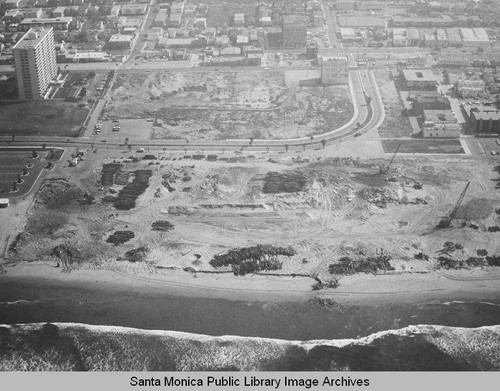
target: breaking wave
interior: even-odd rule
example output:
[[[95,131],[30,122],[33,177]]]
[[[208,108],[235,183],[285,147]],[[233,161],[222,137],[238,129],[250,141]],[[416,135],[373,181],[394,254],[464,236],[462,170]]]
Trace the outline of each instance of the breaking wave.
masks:
[[[3,348],[0,354],[0,370],[75,370],[102,371],[196,371],[219,370],[268,371],[288,370],[293,371],[329,370],[380,371],[500,371],[500,325],[475,328],[465,328],[429,325],[410,326],[397,330],[388,330],[357,339],[294,341],[263,338],[228,336],[215,337],[181,332],[145,330],[113,326],[96,326],[74,323],[0,325],[0,343]]]

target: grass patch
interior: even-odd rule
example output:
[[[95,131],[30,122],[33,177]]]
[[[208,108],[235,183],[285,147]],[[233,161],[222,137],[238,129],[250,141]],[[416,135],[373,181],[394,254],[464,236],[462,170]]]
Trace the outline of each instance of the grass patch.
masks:
[[[463,154],[465,153],[459,140],[451,139],[424,139],[406,140],[388,139],[382,141],[383,148],[385,153],[394,153],[399,145],[401,144],[399,151],[399,153],[412,153],[435,154]]]
[[[7,135],[30,136],[34,135],[49,136],[79,137],[81,129],[89,111],[86,107],[82,108],[70,102],[52,101],[39,101],[15,103],[7,105],[0,106],[0,135]]]

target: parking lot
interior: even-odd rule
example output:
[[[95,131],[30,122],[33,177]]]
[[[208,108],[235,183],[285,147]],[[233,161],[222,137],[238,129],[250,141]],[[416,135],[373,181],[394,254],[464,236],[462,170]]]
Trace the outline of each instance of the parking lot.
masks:
[[[498,137],[478,137],[477,139],[479,142],[483,150],[485,155],[490,157],[493,158],[500,158],[500,136]]]
[[[92,138],[96,140],[106,140],[109,142],[124,142],[125,138],[129,139],[131,143],[138,140],[146,140],[150,139],[153,123],[153,122],[146,119],[121,119],[114,122],[111,120],[101,121],[98,123],[102,125],[99,133],[94,130]],[[113,131],[114,126],[120,126],[119,130]]]
[[[39,156],[37,159],[32,159],[32,151],[0,151],[0,193],[2,198],[11,198],[23,196],[28,193],[39,176],[41,172],[47,163],[44,158],[47,152],[38,152]],[[18,177],[26,166],[29,175],[21,176],[23,183],[18,184],[19,191],[13,193],[10,192],[13,186],[13,182],[18,180]]]

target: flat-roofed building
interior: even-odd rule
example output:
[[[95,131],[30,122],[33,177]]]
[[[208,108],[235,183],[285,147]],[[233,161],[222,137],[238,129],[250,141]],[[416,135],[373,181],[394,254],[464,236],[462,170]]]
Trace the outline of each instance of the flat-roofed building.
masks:
[[[42,8],[22,8],[20,10],[24,18],[41,18],[43,14],[43,12]],[[57,7],[60,8],[67,8],[65,7]],[[65,16],[63,15],[62,15],[60,16]]]
[[[490,45],[490,41],[485,29],[483,28],[460,28],[459,30],[462,38],[463,46],[474,46],[485,47]]]
[[[234,25],[240,27],[245,26],[245,14],[243,13],[238,13],[234,15]]]
[[[127,50],[131,49],[133,42],[133,36],[131,35],[119,34],[115,34],[111,36],[109,40],[106,44],[106,48],[109,50]]]
[[[470,121],[471,127],[476,133],[491,134],[500,134],[500,111],[471,111],[470,116]]]
[[[406,85],[408,89],[431,90],[436,90],[437,86],[437,78],[431,70],[421,69],[419,70],[402,70],[401,73],[402,78]]]
[[[175,13],[171,13],[169,18],[167,19],[166,23],[166,27],[179,28],[181,25],[181,18],[182,18],[181,14]]]
[[[322,84],[330,85],[331,84],[343,84],[348,82],[349,66],[348,59],[345,57],[335,57],[324,56],[320,57],[321,67],[321,78]]]
[[[21,100],[34,100],[46,98],[47,91],[50,83],[57,75],[56,53],[55,48],[53,30],[52,28],[45,29],[31,28],[13,48],[16,72],[19,94]]]
[[[424,36],[424,43],[426,47],[436,47],[437,43],[436,42],[436,37],[434,33],[426,33]]]
[[[146,13],[147,9],[147,4],[128,3],[130,4],[125,4],[121,5],[121,14],[125,16],[139,15],[143,15]]]
[[[475,80],[462,79],[457,82],[456,86],[456,90],[461,97],[464,99],[474,98],[473,99],[481,97],[485,95],[485,82],[479,79]]]
[[[350,16],[339,15],[337,18],[340,27],[376,27],[385,28],[386,24],[385,20],[379,17],[373,16]]]
[[[456,138],[460,137],[462,128],[458,123],[452,110],[423,110],[423,122],[422,127],[423,137],[444,138]]]
[[[70,29],[70,26],[73,21],[73,17],[61,17],[59,18],[37,18],[35,19],[31,18],[27,18],[20,22],[18,27],[19,31],[27,31],[32,28],[35,27],[51,28],[51,27],[55,30],[65,31]]]
[[[402,46],[408,46],[408,42],[406,29],[402,28],[394,28],[393,31],[393,46],[401,47]]]
[[[354,29],[353,28],[341,27],[339,30],[341,40],[345,42],[352,42],[356,40],[356,34]]]
[[[54,18],[63,17],[65,16],[65,12],[67,8],[68,7],[58,6],[60,7],[56,7],[52,12],[52,17]],[[27,18],[30,16],[26,16]]]
[[[301,17],[297,15],[283,15],[283,22],[282,26],[283,36],[282,40],[283,48],[290,49],[305,48],[307,41],[307,30],[306,21]]]
[[[407,31],[407,37],[409,44],[409,46],[419,46],[421,42],[420,30],[413,28],[405,30]]]
[[[440,48],[449,46],[448,45],[448,39],[447,34],[445,29],[436,29],[436,46]]]
[[[185,38],[160,38],[158,42],[158,47],[161,48],[187,48],[193,46],[194,41],[195,43],[195,38],[189,37]]]
[[[462,38],[458,29],[459,28],[447,28],[446,31],[448,38],[448,45],[450,46],[459,47],[463,45]]]

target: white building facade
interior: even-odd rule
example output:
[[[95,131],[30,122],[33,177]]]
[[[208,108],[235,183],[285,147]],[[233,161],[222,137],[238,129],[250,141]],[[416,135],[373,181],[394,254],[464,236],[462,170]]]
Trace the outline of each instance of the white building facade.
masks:
[[[45,99],[49,85],[57,74],[56,54],[54,42],[53,28],[43,29],[31,28],[13,48],[20,100],[30,100]]]

